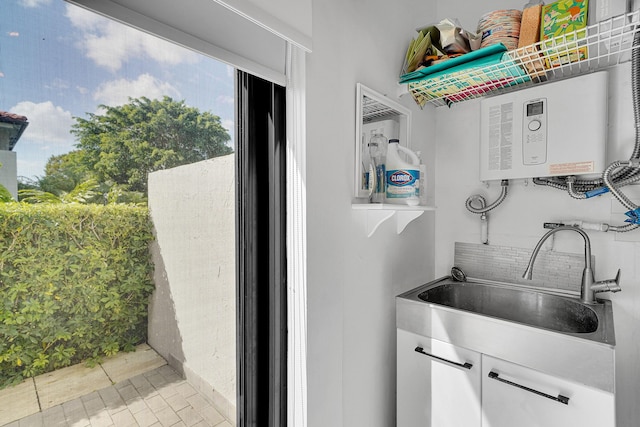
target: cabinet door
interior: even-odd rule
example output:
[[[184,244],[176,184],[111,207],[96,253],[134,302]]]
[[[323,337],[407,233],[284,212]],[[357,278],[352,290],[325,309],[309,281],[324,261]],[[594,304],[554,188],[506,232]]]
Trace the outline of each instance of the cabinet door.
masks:
[[[463,348],[398,329],[397,338],[397,427],[480,427],[481,419],[481,383],[480,354]]]
[[[603,427],[615,427],[615,406],[613,394],[546,374],[489,356],[482,355],[482,366],[483,427],[554,427],[558,426]]]

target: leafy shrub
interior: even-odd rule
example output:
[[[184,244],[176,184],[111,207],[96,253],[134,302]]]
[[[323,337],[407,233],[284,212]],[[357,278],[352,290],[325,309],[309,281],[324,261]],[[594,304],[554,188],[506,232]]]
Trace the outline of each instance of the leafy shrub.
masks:
[[[105,355],[112,355],[121,350],[131,351],[135,345],[146,340],[148,298],[153,289],[152,266],[148,246],[152,238],[147,208],[128,205],[65,205],[9,203],[0,205],[0,388],[12,383],[85,360],[94,363]]]

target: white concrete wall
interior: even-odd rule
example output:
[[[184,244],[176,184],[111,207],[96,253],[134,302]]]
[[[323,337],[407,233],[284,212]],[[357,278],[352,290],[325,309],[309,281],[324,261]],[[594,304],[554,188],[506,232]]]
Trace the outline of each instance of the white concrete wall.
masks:
[[[307,58],[307,149],[308,333],[308,427],[343,426],[389,427],[395,424],[395,295],[433,279],[433,213],[428,212],[410,224],[402,234],[396,236],[394,220],[383,223],[370,239],[365,232],[366,213],[351,209],[354,167],[356,85],[357,81],[396,100],[397,82],[403,57],[415,27],[426,23],[433,15],[433,1],[395,1],[319,0],[313,2],[313,51]],[[433,116],[418,109],[412,100],[406,97],[400,101],[414,111],[413,148],[422,151],[431,178],[434,164]],[[433,180],[429,179],[431,193]]]
[[[0,183],[8,190],[15,200],[18,200],[17,173],[17,156],[16,152],[3,150],[0,150]]]
[[[182,370],[189,381],[216,404],[228,418],[235,420],[236,391],[235,264],[235,187],[234,154],[167,170],[152,173],[149,177],[149,204],[156,235],[156,243],[153,251],[156,289],[151,299],[149,315],[149,344],[172,364]]]
[[[439,209],[436,213],[436,253],[435,262],[436,276],[447,274],[453,262],[453,245],[454,241],[480,243],[480,224],[478,216],[465,211],[464,202],[469,195],[480,193],[492,201],[500,194],[499,182],[493,183],[488,190],[478,181],[479,131],[479,101],[474,101],[449,108],[437,109],[436,200]],[[617,344],[616,349],[616,391],[618,427],[636,427],[640,418],[640,407],[637,402],[640,391],[640,341],[638,337],[640,315],[640,230],[625,235],[589,232],[596,261],[596,279],[613,278],[618,268],[622,269],[622,293],[603,296],[613,301]],[[575,218],[601,222],[612,222],[612,207],[617,210],[626,210],[607,195],[584,201],[574,200],[560,191],[535,186],[531,183],[526,187],[521,179],[511,184],[507,200],[489,215],[490,244],[532,248],[544,233],[543,222],[567,218]],[[628,158],[633,147],[634,133],[630,86],[630,64],[626,63],[610,71],[610,95],[608,161]],[[501,1],[490,4],[441,1],[437,4],[439,16],[458,16],[470,26],[474,26],[474,20],[487,10],[508,7],[518,8],[523,5],[518,1]],[[582,239],[569,233],[556,234],[555,249],[568,252],[583,253]],[[640,204],[640,191],[633,189],[634,201]],[[620,226],[619,217],[613,217],[613,223]],[[616,239],[629,239],[634,241],[626,242]]]

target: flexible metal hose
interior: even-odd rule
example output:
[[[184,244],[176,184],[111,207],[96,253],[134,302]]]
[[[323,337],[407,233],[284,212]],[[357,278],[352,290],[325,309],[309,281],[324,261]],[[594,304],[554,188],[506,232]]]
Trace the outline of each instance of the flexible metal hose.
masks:
[[[640,31],[637,31],[634,36],[632,56],[632,71],[631,75],[632,93],[632,99],[634,110],[634,121],[636,129],[636,142],[634,151],[631,158],[640,158]]]
[[[568,186],[565,178],[561,177],[537,177],[533,178],[533,182],[538,185],[542,185],[564,191],[568,191]],[[588,180],[577,180],[574,182],[572,187],[574,192],[580,192],[582,193],[602,187],[603,183],[600,179]]]
[[[631,211],[638,209],[638,205],[632,202],[627,196],[623,194],[612,180],[610,176],[613,171],[621,167],[630,168],[635,168],[637,171],[640,167],[640,160],[636,159],[632,159],[628,161],[617,161],[608,166],[606,170],[603,173],[603,179],[607,187],[614,197],[624,206]],[[621,226],[608,226],[606,231],[619,232],[626,232],[634,230],[640,227],[640,224],[634,223]]]
[[[611,226],[610,224],[607,231],[616,232],[626,232],[631,231],[637,229],[640,225],[638,224],[625,224],[627,225],[619,226]]]
[[[572,198],[579,199],[586,199],[587,197],[585,193],[583,192],[576,192],[574,189],[574,184],[576,180],[575,176],[569,176],[566,180],[566,184],[568,193]]]
[[[625,167],[633,168],[637,170],[640,166],[640,162],[636,160],[637,161],[616,161],[610,164],[606,169],[603,174],[603,180],[605,184],[609,189],[612,195],[625,207],[630,210],[634,210],[639,207],[631,201],[628,197],[621,192],[617,186],[613,181],[610,176],[613,171],[620,168]]]
[[[467,209],[471,212],[475,214],[482,214],[490,211],[495,208],[503,202],[507,195],[509,180],[502,180],[501,183],[502,188],[501,193],[498,199],[488,206],[486,206],[486,201],[483,196],[479,195],[473,195],[467,198],[465,205]],[[480,201],[481,206],[479,208],[472,205],[475,201]]]
[[[468,197],[466,201],[465,205],[468,210],[473,213],[485,213],[481,211],[484,210],[486,206],[486,199],[481,195],[473,195]]]
[[[638,209],[638,206],[619,190],[619,187],[635,181],[640,174],[640,162],[638,159],[640,156],[640,46],[640,32],[636,32],[634,36],[632,58],[632,72],[631,76],[632,92],[632,100],[634,112],[635,136],[635,144],[633,153],[629,161],[624,162],[620,161],[614,162],[603,172],[603,181],[615,198],[622,204],[631,211]],[[637,229],[640,224],[632,223],[621,226],[610,226],[608,231],[619,232],[626,232]],[[621,167],[624,166],[623,173],[624,179],[621,180],[611,179],[610,175],[612,171]]]

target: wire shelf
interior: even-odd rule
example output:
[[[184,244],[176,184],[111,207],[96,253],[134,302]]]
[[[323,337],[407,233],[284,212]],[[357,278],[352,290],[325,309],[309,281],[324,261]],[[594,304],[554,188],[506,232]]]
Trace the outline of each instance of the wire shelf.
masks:
[[[380,102],[365,95],[363,95],[362,107],[363,117],[363,122],[367,123],[374,121],[383,120],[396,117],[399,114],[397,110],[386,105]]]
[[[456,103],[515,90],[551,81],[555,81],[605,69],[629,61],[633,50],[640,48],[633,45],[634,36],[640,32],[640,9],[633,12],[615,17],[573,32],[518,49],[505,52],[497,63],[474,67],[471,61],[467,69],[408,83],[408,91],[419,105],[450,106]]]

